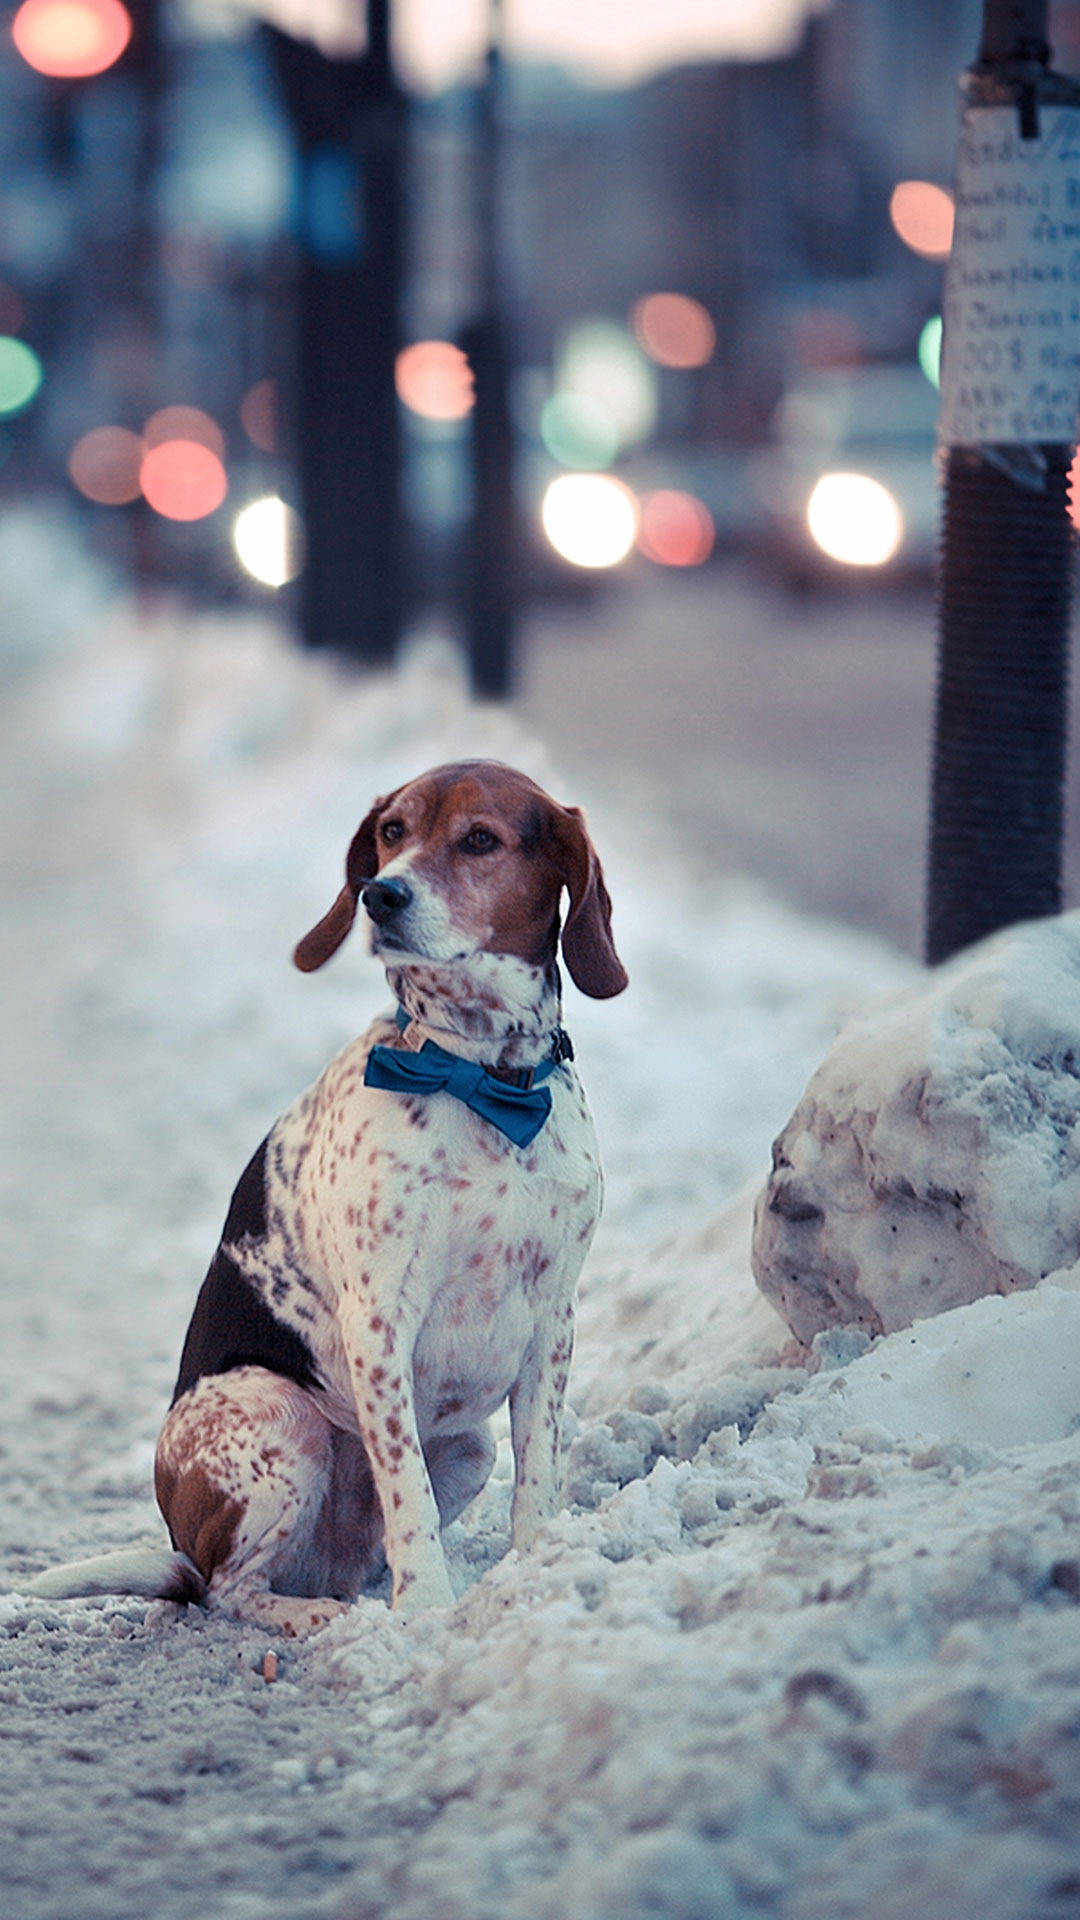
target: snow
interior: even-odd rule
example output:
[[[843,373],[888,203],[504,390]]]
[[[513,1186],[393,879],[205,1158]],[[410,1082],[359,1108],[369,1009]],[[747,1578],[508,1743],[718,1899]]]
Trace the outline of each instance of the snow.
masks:
[[[856,1322],[887,1333],[992,1292],[1004,1294],[1075,1266],[1080,1243],[1080,913],[1011,928],[969,950],[900,993],[892,1005],[849,1023],[830,1050],[776,1144],[774,1167],[756,1216],[751,1260],[759,1284],[801,1341],[835,1323]]]
[[[908,1920],[1048,1920],[1080,1911],[1080,1418],[1078,1292],[1065,1263],[1033,1290],[980,1299],[871,1340],[859,1327],[826,1328],[802,1349],[753,1283],[749,1262],[753,1201],[777,1133],[849,1015],[870,1036],[919,974],[909,962],[853,931],[806,920],[746,881],[690,885],[644,819],[606,807],[602,766],[589,792],[564,790],[554,744],[527,738],[512,712],[473,707],[438,636],[421,636],[396,674],[355,680],[293,653],[268,619],[132,605],[86,567],[63,524],[23,515],[0,525],[10,637],[2,727],[4,1052],[14,1099],[4,1148],[0,1575],[9,1580],[64,1558],[159,1535],[149,1468],[188,1313],[239,1169],[274,1115],[386,998],[381,978],[357,946],[306,981],[288,966],[290,947],[337,891],[348,836],[374,794],[438,761],[469,753],[508,758],[587,811],[607,872],[630,991],[606,1005],[569,997],[566,1014],[606,1151],[609,1205],[582,1284],[568,1459],[569,1505],[526,1557],[508,1551],[509,1457],[505,1429],[492,1483],[447,1537],[457,1605],[404,1625],[373,1595],[307,1645],[278,1641],[279,1679],[263,1679],[266,1634],[211,1615],[128,1599],[57,1603],[0,1593],[0,1826],[11,1920],[463,1920]],[[1024,971],[1037,1006],[1048,975]]]

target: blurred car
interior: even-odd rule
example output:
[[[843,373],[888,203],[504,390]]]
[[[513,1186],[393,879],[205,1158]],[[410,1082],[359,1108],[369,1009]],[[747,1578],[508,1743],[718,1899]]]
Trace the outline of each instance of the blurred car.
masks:
[[[938,394],[917,366],[883,365],[825,370],[803,376],[785,392],[774,417],[773,443],[751,462],[750,480],[760,516],[760,546],[767,563],[793,586],[807,586],[848,576],[927,576],[932,570],[937,545],[939,506],[934,455]]]

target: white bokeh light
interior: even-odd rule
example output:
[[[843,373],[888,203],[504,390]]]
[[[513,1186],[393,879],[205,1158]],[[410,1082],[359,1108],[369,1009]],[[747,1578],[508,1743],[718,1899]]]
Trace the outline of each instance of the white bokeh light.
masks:
[[[559,554],[574,565],[589,568],[607,568],[618,564],[632,549],[638,526],[637,502],[627,486],[607,474],[575,473],[561,476],[549,485],[542,505],[542,522],[549,541]]]
[[[502,49],[509,60],[566,66],[585,82],[605,87],[636,85],[667,67],[712,60],[774,58],[795,50],[808,13],[822,11],[829,0],[678,0],[678,5],[658,6],[655,0],[588,0],[504,0],[501,30]],[[429,95],[480,77],[491,32],[491,0],[395,0],[392,23],[394,58],[401,79],[410,90]],[[363,0],[183,0],[184,12],[202,25],[228,32],[232,23],[249,16],[269,20],[293,37],[312,40],[331,58],[361,53],[366,41]]]
[[[243,566],[256,579],[267,586],[279,588],[298,576],[303,567],[304,553],[303,526],[299,515],[275,494],[252,502],[237,517],[233,530],[233,543]]]
[[[811,534],[822,551],[835,560],[854,566],[877,566],[887,563],[896,553],[903,537],[903,520],[897,503],[886,487],[867,475],[835,472],[823,475],[814,488],[807,506],[807,520]]]

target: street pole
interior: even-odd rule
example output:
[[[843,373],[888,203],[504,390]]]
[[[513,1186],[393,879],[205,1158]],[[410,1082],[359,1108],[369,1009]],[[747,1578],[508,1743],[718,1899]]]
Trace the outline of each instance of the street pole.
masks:
[[[999,927],[1060,911],[1070,609],[1073,589],[1074,535],[1069,513],[1069,483],[1080,401],[1080,85],[1049,70],[1046,0],[986,0],[978,63],[964,76],[953,248],[947,272],[940,428],[944,469],[943,537],[939,586],[939,642],[927,900],[927,960],[935,964]]]
[[[389,0],[367,0],[368,48],[361,58],[329,59],[313,46],[269,28],[282,93],[299,145],[298,252],[294,434],[308,558],[300,584],[302,638],[307,646],[332,649],[362,664],[386,662],[394,655],[402,624],[401,450],[394,376],[403,267],[403,157],[406,102],[393,74],[389,45]]]
[[[500,5],[493,0],[487,70],[479,101],[475,198],[479,264],[479,312],[460,337],[475,378],[475,402],[471,417],[473,501],[465,553],[464,606],[465,637],[474,690],[483,697],[502,699],[511,691],[517,544],[513,435],[508,396],[509,366],[501,304],[499,229],[499,179]]]

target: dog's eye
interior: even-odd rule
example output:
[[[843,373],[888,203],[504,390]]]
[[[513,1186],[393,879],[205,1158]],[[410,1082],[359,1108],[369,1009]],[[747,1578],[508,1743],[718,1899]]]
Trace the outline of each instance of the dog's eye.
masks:
[[[399,820],[391,820],[382,824],[379,829],[379,836],[383,844],[390,846],[394,845],[401,841],[404,836],[404,824]]]
[[[482,854],[492,851],[501,844],[495,834],[485,828],[477,826],[469,830],[461,842],[462,849],[469,854]]]

